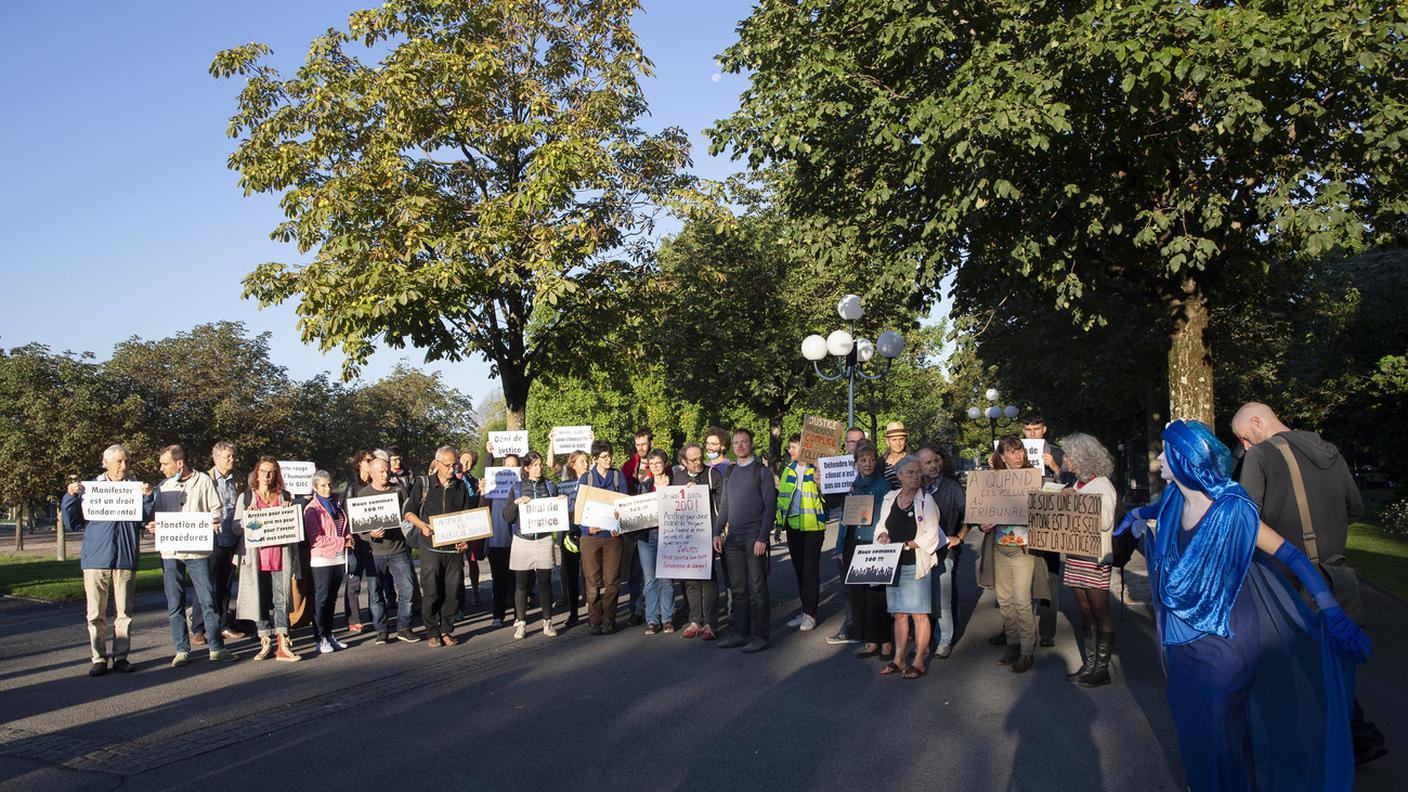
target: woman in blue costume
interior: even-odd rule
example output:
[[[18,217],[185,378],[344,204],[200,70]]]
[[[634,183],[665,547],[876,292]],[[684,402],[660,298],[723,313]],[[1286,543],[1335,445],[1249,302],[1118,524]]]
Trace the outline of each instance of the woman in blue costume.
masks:
[[[1119,530],[1137,526],[1157,508],[1157,528],[1145,543],[1158,628],[1169,683],[1167,696],[1176,726],[1188,785],[1191,790],[1349,790],[1353,785],[1354,763],[1348,724],[1353,692],[1353,665],[1348,660],[1363,662],[1372,648],[1366,636],[1347,618],[1309,558],[1259,521],[1257,510],[1242,487],[1230,478],[1231,454],[1202,423],[1174,421],[1163,431],[1162,477],[1177,486],[1167,487],[1161,502],[1130,513]],[[1313,613],[1270,559],[1274,558],[1291,569],[1319,610]]]

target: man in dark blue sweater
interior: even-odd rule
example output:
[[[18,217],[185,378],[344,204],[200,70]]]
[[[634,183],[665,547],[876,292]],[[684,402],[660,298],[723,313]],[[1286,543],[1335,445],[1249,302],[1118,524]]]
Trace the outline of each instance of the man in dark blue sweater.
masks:
[[[715,550],[723,554],[728,569],[736,633],[718,644],[721,649],[743,647],[743,652],[752,653],[767,648],[769,639],[768,536],[775,518],[776,504],[776,483],[772,474],[753,455],[753,435],[749,430],[739,428],[733,433],[732,444],[737,461],[727,469],[713,532]]]

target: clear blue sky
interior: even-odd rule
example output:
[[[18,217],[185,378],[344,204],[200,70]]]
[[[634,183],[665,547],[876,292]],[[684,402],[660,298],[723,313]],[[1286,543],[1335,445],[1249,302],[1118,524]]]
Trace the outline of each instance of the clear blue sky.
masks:
[[[273,65],[288,75],[301,63],[310,40],[329,27],[344,27],[348,11],[374,5],[374,1],[108,2],[81,0],[67,3],[26,3],[10,6],[0,36],[0,164],[0,230],[5,240],[0,272],[7,286],[0,304],[0,347],[40,342],[56,350],[91,351],[106,360],[114,344],[132,336],[157,339],[211,320],[241,320],[254,332],[271,331],[274,360],[299,378],[340,368],[341,358],[300,344],[292,304],[264,310],[240,298],[240,278],[261,261],[296,261],[296,249],[269,241],[268,233],[282,216],[273,197],[243,197],[225,164],[234,142],[224,134],[240,83],[208,77],[207,69],[215,51],[254,40],[274,47]],[[653,113],[647,127],[681,126],[694,140],[695,172],[718,179],[735,170],[735,163],[709,158],[703,130],[734,109],[746,80],[718,73],[713,57],[733,40],[736,22],[748,15],[751,3],[740,0],[647,0],[634,26],[657,75],[644,83]],[[430,366],[477,401],[494,388],[486,364],[476,361]],[[378,352],[363,376],[376,379],[403,357],[424,366],[415,350]]]

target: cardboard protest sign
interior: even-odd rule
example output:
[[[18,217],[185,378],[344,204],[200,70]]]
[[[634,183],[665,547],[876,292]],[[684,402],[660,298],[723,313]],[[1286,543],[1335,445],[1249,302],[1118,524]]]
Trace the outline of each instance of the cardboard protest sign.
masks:
[[[835,455],[844,440],[845,427],[842,422],[817,416],[805,415],[802,426],[798,461],[807,464],[816,464],[820,457]]]
[[[874,517],[874,497],[870,495],[848,495],[845,499],[843,509],[842,524],[850,526],[870,525]]]
[[[567,531],[569,527],[567,499],[563,497],[552,497],[548,498],[536,498],[519,506],[520,531],[525,534],[540,534]]]
[[[214,528],[210,513],[188,512],[156,512],[155,517],[156,526],[155,535],[155,549],[161,553],[184,552],[207,552],[213,550]]]
[[[999,470],[976,470],[968,472],[965,521],[972,524],[1027,525],[1028,495],[1042,487],[1042,479],[1040,470],[1028,468]]]
[[[286,490],[293,495],[312,495],[312,480],[318,466],[312,461],[278,461]]]
[[[588,525],[584,521],[586,505],[590,503],[596,503],[609,507],[606,511],[612,514],[613,530],[616,522],[614,515],[616,500],[622,497],[620,493],[609,490],[588,485],[579,485],[577,492],[573,521],[580,525]],[[595,527],[604,527],[599,525]]]
[[[555,427],[552,434],[552,450],[554,454],[559,455],[568,454],[574,451],[580,450],[589,452],[593,436],[592,428],[589,424],[581,426],[569,426]]]
[[[243,528],[246,545],[252,547],[274,546],[295,543],[303,539],[302,509],[295,506],[251,510],[245,513]]]
[[[403,520],[398,493],[391,492],[382,494],[350,498],[346,503],[349,529],[355,533],[366,533],[374,531],[399,528]]]
[[[1096,559],[1101,559],[1101,528],[1103,504],[1100,495],[1079,493],[1072,488],[1056,492],[1045,491],[1029,494],[1027,547],[1034,549],[1050,551]]]
[[[655,573],[657,577],[675,580],[710,580],[713,572],[711,505],[707,486],[669,486],[659,490],[659,542]]]
[[[1046,441],[1043,439],[1029,439],[1023,438],[1022,442],[1026,451],[1030,464],[1045,475],[1046,471],[1044,457],[1046,450]]]
[[[849,491],[857,475],[854,465],[854,458],[849,454],[839,456],[824,456],[819,458],[817,466],[820,477],[820,490],[822,494],[843,494]]]
[[[484,480],[486,487],[485,498],[492,498],[501,499],[509,497],[512,488],[520,479],[519,468],[515,466],[507,467],[491,467],[484,467]]]
[[[897,542],[888,544],[870,544],[858,545],[855,549],[845,579],[845,585],[896,585],[900,556],[905,545]]]
[[[135,481],[88,481],[82,483],[83,488],[82,509],[84,519],[88,521],[142,521],[143,484]]]
[[[528,433],[525,429],[517,431],[492,431],[488,433],[489,442],[492,446],[494,458],[502,458],[509,454],[521,456],[528,453],[529,449]]]
[[[619,513],[620,531],[631,532],[658,527],[660,520],[660,499],[658,491],[630,497],[622,497],[617,500],[615,505]]]
[[[481,507],[473,509],[439,515],[432,515],[428,521],[433,533],[432,544],[437,547],[488,538],[493,535],[493,530],[489,507]]]

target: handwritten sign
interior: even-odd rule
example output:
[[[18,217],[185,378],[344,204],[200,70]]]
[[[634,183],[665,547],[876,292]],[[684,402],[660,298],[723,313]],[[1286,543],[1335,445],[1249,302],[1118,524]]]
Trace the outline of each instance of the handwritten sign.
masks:
[[[874,517],[874,499],[872,495],[848,495],[845,499],[844,503],[842,521],[844,525],[853,526],[870,525]]]
[[[1103,503],[1099,495],[1079,493],[1071,488],[1057,492],[1044,491],[1030,494],[1028,510],[1029,515],[1027,547],[1096,559],[1101,559],[1101,531]]]
[[[1040,470],[1028,468],[1003,470],[977,470],[969,472],[967,479],[966,506],[966,522],[973,524],[1027,525],[1028,494],[1041,489],[1042,479]]]
[[[312,479],[317,469],[316,463],[309,461],[278,461],[286,490],[292,495],[312,495]]]
[[[1044,455],[1046,451],[1046,441],[1043,439],[1029,439],[1023,438],[1022,442],[1026,451],[1030,464],[1044,474],[1046,470],[1045,466]]]
[[[368,533],[373,531],[399,528],[403,519],[400,507],[398,492],[390,492],[382,494],[350,498],[346,503],[350,530],[355,533]]]
[[[658,527],[660,522],[660,499],[658,491],[636,496],[619,498],[615,504],[619,513],[620,529],[623,533]]]
[[[857,475],[854,465],[854,458],[850,454],[840,456],[824,456],[819,458],[817,466],[821,477],[820,490],[822,494],[843,494],[849,491]]]
[[[156,512],[155,517],[156,526],[155,537],[155,549],[163,553],[188,552],[212,552],[214,534],[212,521],[209,513],[167,512]]]
[[[567,531],[569,526],[567,499],[563,497],[554,497],[550,498],[536,498],[519,506],[520,531],[525,534],[540,534]]]
[[[588,425],[581,426],[569,426],[555,427],[552,434],[552,452],[557,455],[567,454],[579,450],[589,452],[593,437],[592,427]]]
[[[484,497],[502,499],[510,496],[512,488],[520,479],[519,468],[515,466],[507,467],[491,467],[484,467],[484,480],[487,486]]]
[[[904,546],[901,542],[889,544],[869,544],[859,545],[855,548],[845,580],[845,585],[895,585],[897,577],[901,552]]]
[[[560,495],[567,497],[570,503],[574,502],[579,483],[576,479],[572,479],[558,483],[557,488]]]
[[[275,546],[300,542],[303,537],[303,530],[301,509],[296,506],[289,506],[255,510],[246,512],[243,527],[246,545],[253,547]]]
[[[807,464],[815,464],[823,456],[833,456],[841,446],[846,428],[842,422],[817,416],[804,415],[801,433],[798,461]]]
[[[429,522],[433,534],[432,543],[437,547],[488,538],[492,536],[493,530],[489,507],[482,507],[473,509],[431,516]]]
[[[659,543],[655,573],[658,578],[677,580],[711,580],[713,570],[711,513],[708,487],[670,486],[659,490]]]
[[[587,504],[592,503],[597,503],[607,507],[606,511],[612,514],[612,529],[616,529],[614,513],[616,500],[622,497],[619,493],[609,490],[588,485],[580,485],[577,490],[574,510],[573,521],[581,525],[587,525],[584,521]],[[598,524],[596,527],[605,527]]]
[[[519,431],[492,431],[488,433],[489,441],[493,449],[493,453],[496,458],[502,458],[509,454],[521,456],[529,452],[528,431]]]
[[[83,483],[82,513],[86,521],[142,521],[143,485],[139,482],[129,481],[89,481]]]

